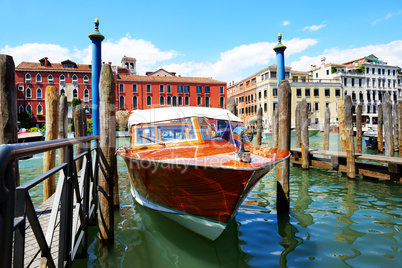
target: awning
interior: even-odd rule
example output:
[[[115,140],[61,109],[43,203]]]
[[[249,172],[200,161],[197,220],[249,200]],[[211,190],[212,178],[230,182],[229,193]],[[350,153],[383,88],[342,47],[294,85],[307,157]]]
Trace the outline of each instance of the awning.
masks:
[[[254,120],[251,120],[247,123],[251,125],[252,124],[256,123],[257,121],[257,119],[252,119]]]

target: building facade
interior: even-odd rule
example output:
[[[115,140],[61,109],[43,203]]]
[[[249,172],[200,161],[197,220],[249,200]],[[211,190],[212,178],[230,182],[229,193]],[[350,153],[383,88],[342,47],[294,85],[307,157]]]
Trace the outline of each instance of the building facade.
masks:
[[[121,66],[112,66],[116,85],[116,110],[123,110],[144,109],[174,106],[200,106],[226,108],[226,82],[218,81],[210,78],[196,77],[182,77],[170,72],[160,69],[154,72],[148,72],[144,75],[136,75],[136,59],[124,56],[121,62]],[[32,115],[31,125],[38,127],[45,122],[46,114],[44,94],[47,86],[57,86],[60,95],[66,95],[69,108],[68,116],[71,121],[72,111],[71,104],[74,97],[82,100],[82,105],[85,109],[88,118],[91,118],[92,94],[91,65],[79,64],[69,60],[58,63],[52,63],[45,57],[36,62],[22,62],[16,67],[15,74],[18,112],[27,111]]]

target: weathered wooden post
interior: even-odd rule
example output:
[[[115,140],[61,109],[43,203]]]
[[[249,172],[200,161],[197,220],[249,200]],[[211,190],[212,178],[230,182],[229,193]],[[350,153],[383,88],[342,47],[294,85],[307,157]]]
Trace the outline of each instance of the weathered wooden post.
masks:
[[[350,179],[355,179],[356,177],[355,160],[355,154],[354,137],[353,132],[352,109],[352,102],[350,94],[345,96],[344,104],[345,132],[346,137],[347,169],[347,177]]]
[[[116,119],[115,104],[116,100],[115,93],[115,83],[112,70],[110,65],[106,64],[102,66],[100,80],[100,151],[99,190],[99,210],[98,214],[100,241],[102,245],[112,245],[114,241],[114,205],[113,201],[114,181],[116,157],[115,153],[116,149]]]
[[[68,124],[68,110],[67,97],[65,96],[60,96],[59,103],[59,115],[58,120],[59,126],[58,135],[58,139],[63,139],[67,138]],[[60,148],[58,151],[59,160],[59,164],[65,162],[65,148]]]
[[[279,146],[278,139],[279,139],[278,134],[279,136],[279,126],[278,111],[278,107],[274,107],[272,121],[272,137],[273,147],[276,148]]]
[[[256,145],[261,145],[262,141],[262,113],[263,115],[262,109],[260,106],[257,113],[257,124],[256,141]]]
[[[383,121],[383,104],[379,104],[378,109],[378,133],[377,137],[378,145],[378,152],[381,153],[383,152]]]
[[[301,103],[297,103],[295,115],[295,144],[296,148],[301,148],[301,115],[300,111],[301,107]]]
[[[0,144],[10,144],[19,142],[18,141],[17,108],[17,91],[15,87],[15,67],[13,59],[11,56],[0,54],[0,105],[1,109],[0,124]],[[19,185],[18,166],[18,160],[13,160],[9,165],[3,177],[0,177],[0,251],[4,257],[0,259],[0,267],[12,267],[12,256],[13,226],[15,195],[15,187]]]
[[[394,125],[393,127],[394,131],[394,151],[399,151],[399,134],[400,136],[399,129],[399,116],[398,109],[398,105],[397,103],[393,105],[393,115],[394,121],[393,119]]]
[[[74,115],[75,136],[76,137],[88,136],[87,135],[87,128],[85,112],[82,106],[78,104],[75,108]],[[76,154],[77,155],[81,154],[82,153],[86,150],[86,145],[82,143],[77,145]],[[77,160],[77,170],[79,171],[82,167],[83,159],[81,158]]]
[[[279,114],[278,118],[279,120],[279,146],[281,149],[290,150],[291,139],[290,135],[291,121],[291,88],[289,83],[286,79],[279,82],[279,97]],[[277,209],[278,213],[289,213],[290,202],[289,193],[289,175],[290,159],[288,158],[282,162],[278,165],[277,180]]]
[[[399,130],[399,156],[402,157],[402,100],[399,100],[398,102],[398,106],[399,122],[398,126]]]
[[[300,121],[301,127],[301,141],[302,145],[301,149],[302,157],[302,169],[306,169],[305,170],[309,169],[309,147],[308,126],[308,106],[306,100],[307,99],[303,99],[301,105],[300,113],[301,123]]]
[[[46,132],[45,141],[58,139],[58,127],[59,105],[59,100],[58,91],[56,86],[47,86],[45,92],[46,118]],[[43,154],[43,172],[46,172],[55,167],[56,150],[51,150],[53,151],[48,151]],[[56,187],[55,182],[55,175],[53,175],[45,180],[43,187],[43,201],[47,200],[55,191]]]
[[[344,103],[342,99],[338,99],[338,112],[339,128],[340,146],[341,153],[346,151],[346,144],[345,125],[345,120],[344,115],[345,117],[344,108]]]
[[[390,98],[390,94],[387,92],[384,94],[383,111],[384,131],[385,139],[384,138],[385,144],[385,156],[393,156],[394,154],[393,138],[392,121],[392,106]]]
[[[327,107],[325,113],[324,130],[324,150],[329,150],[329,146],[330,130],[330,111],[329,107]]]
[[[362,153],[362,105],[360,102],[357,107],[356,116],[356,153]],[[353,132],[353,127],[352,130]]]

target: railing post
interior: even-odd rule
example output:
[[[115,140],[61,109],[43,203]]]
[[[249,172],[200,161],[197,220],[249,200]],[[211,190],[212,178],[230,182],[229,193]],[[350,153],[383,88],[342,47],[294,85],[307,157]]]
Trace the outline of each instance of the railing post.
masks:
[[[16,199],[15,214],[15,218],[20,218],[21,220],[16,229],[14,233],[14,260],[13,267],[24,267],[24,261],[25,241],[25,237],[26,215],[26,199],[27,191],[24,189],[20,189],[16,188]]]
[[[83,197],[83,210],[84,218],[83,227],[84,235],[82,245],[82,255],[85,256],[87,255],[88,237],[89,212],[90,206],[89,202],[89,198],[90,190],[89,192],[90,184],[90,177],[92,173],[91,170],[91,151],[90,142],[86,142],[87,154],[86,158],[87,160],[85,164],[86,165],[84,177],[83,175],[84,182],[83,183],[84,188],[83,191],[84,196]]]

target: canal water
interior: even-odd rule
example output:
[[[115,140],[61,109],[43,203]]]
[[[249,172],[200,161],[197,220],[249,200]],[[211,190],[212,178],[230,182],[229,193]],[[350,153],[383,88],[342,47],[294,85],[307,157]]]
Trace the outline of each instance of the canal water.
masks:
[[[126,166],[120,157],[118,161],[119,189],[121,204],[120,210],[115,215],[115,243],[112,249],[107,251],[100,248],[96,228],[92,228],[90,235],[89,258],[84,260],[75,260],[73,267],[251,267],[399,267],[402,262],[402,184],[385,181],[359,179],[350,182],[345,176],[337,172],[313,168],[303,172],[300,167],[292,166],[290,172],[290,184],[291,212],[289,216],[278,217],[275,204],[276,194],[276,170],[271,171],[258,183],[240,208],[237,215],[219,239],[211,242],[189,231],[154,211],[142,207],[131,198]],[[32,159],[20,161],[23,182],[42,172],[42,156],[36,156]],[[322,149],[323,133],[310,138],[310,148]],[[30,192],[37,205],[41,202],[41,184]],[[331,134],[330,150],[339,150],[338,134]],[[120,145],[129,143],[127,139],[118,139]],[[367,150],[363,153],[377,153],[372,150]]]

